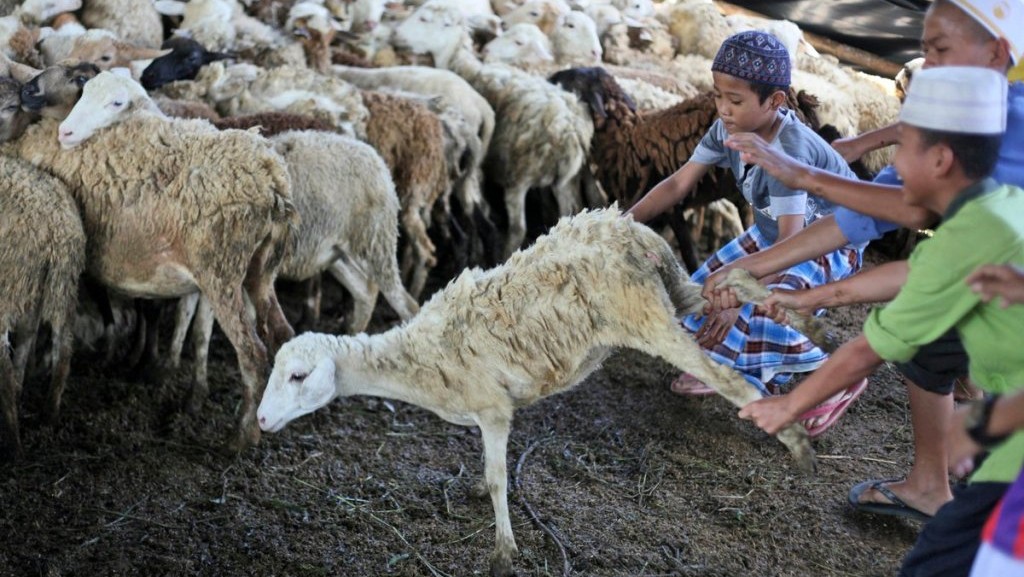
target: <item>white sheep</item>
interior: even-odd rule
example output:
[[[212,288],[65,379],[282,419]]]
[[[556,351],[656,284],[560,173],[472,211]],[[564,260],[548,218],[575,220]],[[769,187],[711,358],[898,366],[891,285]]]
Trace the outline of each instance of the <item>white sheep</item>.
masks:
[[[109,70],[113,68],[133,68],[136,78],[151,60],[169,53],[170,51],[136,45],[118,38],[113,32],[101,29],[91,29],[79,34],[53,34],[41,40],[37,45],[45,63],[48,67],[67,60],[92,63],[102,70]],[[139,61],[143,61],[137,65],[132,64]]]
[[[482,189],[483,176],[482,167],[494,132],[495,122],[494,109],[467,81],[451,71],[419,66],[405,66],[371,69],[334,65],[331,73],[365,90],[398,90],[440,100],[443,109],[437,111],[451,133],[448,164],[453,177],[452,191],[463,211],[463,224],[469,228],[468,233],[471,238],[491,234],[490,230],[476,230],[475,220],[484,215],[483,226],[488,226],[489,209],[483,198]],[[449,119],[453,114],[461,117],[462,121]],[[474,252],[480,252],[483,247],[475,247]]]
[[[51,329],[53,367],[46,412],[52,422],[56,417],[71,363],[72,335],[79,278],[84,269],[86,239],[78,209],[67,187],[57,179],[19,158],[0,155],[0,268],[4,273],[0,278],[0,290],[4,296],[0,301],[0,406],[11,447],[15,455],[21,454],[18,420],[18,403],[26,366],[41,322],[45,322]],[[0,142],[19,136],[29,116],[18,108],[20,85],[12,79],[0,79]]]
[[[402,286],[396,257],[398,230],[399,201],[388,168],[373,148],[349,137],[317,131],[289,131],[271,137],[274,148],[286,162],[291,180],[293,201],[301,220],[292,232],[287,252],[279,270],[278,278],[294,281],[316,280],[323,271],[328,272],[349,291],[354,301],[353,309],[345,330],[351,334],[366,330],[380,293],[402,320],[408,320],[419,311],[418,303]],[[190,411],[207,395],[207,359],[213,319],[207,298],[194,295],[180,300],[168,364],[177,368],[192,313],[199,307],[192,330],[194,368]],[[319,308],[316,302],[307,302],[303,317],[315,322]],[[311,295],[310,300],[318,301],[318,295]]]
[[[30,127],[22,138],[5,145],[5,152],[25,159],[55,175],[67,185],[79,204],[88,239],[88,273],[102,284],[131,295],[152,298],[178,297],[199,290],[210,299],[216,318],[237,352],[243,383],[241,414],[231,448],[240,449],[259,440],[255,419],[255,403],[267,365],[267,346],[272,350],[293,335],[277,301],[273,285],[295,216],[287,170],[279,155],[269,149],[264,139],[243,131],[218,132],[208,122],[168,119],[157,111],[140,85],[130,79],[105,71],[85,84],[82,98],[60,126],[48,119]],[[255,307],[255,323],[246,308],[246,299]]]
[[[563,0],[530,0],[502,16],[504,27],[509,28],[516,24],[525,23],[533,24],[542,30],[545,35],[549,35],[553,30],[559,18],[570,11],[568,6]]]
[[[379,335],[344,337],[307,333],[286,344],[279,352],[257,415],[262,430],[276,433],[292,420],[326,405],[335,397],[369,393],[422,406],[451,423],[480,428],[484,446],[485,478],[477,487],[489,493],[495,514],[496,546],[491,557],[491,575],[508,576],[512,571],[512,557],[517,551],[507,506],[507,446],[514,410],[578,384],[597,368],[616,347],[632,348],[663,359],[708,383],[739,407],[760,397],[736,371],[712,361],[678,324],[677,315],[700,311],[704,305],[699,284],[691,283],[661,236],[614,209],[582,213],[563,220],[529,248],[513,254],[504,265],[487,271],[467,270],[431,299],[412,321]],[[813,467],[813,454],[804,428],[794,424],[778,435],[805,469]]]
[[[222,62],[213,62],[201,68],[194,81],[182,80],[166,84],[160,89],[165,95],[182,100],[202,100],[214,106],[221,115],[226,116],[275,110],[313,116],[329,123],[345,134],[362,139],[366,138],[366,124],[369,114],[359,91],[350,84],[330,75],[323,75],[304,67],[287,66],[263,68],[247,63],[227,65]]]
[[[571,214],[579,205],[579,185],[593,129],[586,112],[572,96],[540,79],[514,69],[498,65],[484,65],[468,47],[469,34],[462,15],[448,7],[433,5],[428,1],[396,29],[396,40],[416,52],[432,54],[436,66],[452,70],[464,78],[491,103],[495,111],[497,124],[488,155],[495,179],[503,189],[509,224],[505,255],[519,247],[525,237],[525,199],[529,188],[552,186],[561,214]],[[601,204],[591,187],[585,187],[590,204]]]
[[[82,24],[90,28],[99,28],[109,30],[123,40],[143,47],[156,48],[160,46],[164,38],[161,16],[157,11],[152,0],[86,0],[81,15]]]
[[[511,26],[500,36],[490,41],[483,47],[482,54],[484,63],[503,63],[526,66],[547,63],[552,63],[556,60],[552,54],[550,39],[533,23],[519,23]]]

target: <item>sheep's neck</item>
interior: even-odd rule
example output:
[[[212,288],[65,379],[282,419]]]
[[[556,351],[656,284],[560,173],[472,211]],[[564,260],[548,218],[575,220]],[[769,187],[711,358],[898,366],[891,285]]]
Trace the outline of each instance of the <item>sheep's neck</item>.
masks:
[[[437,66],[445,68],[454,72],[460,76],[467,79],[472,78],[481,71],[483,64],[470,49],[469,50],[461,41],[453,47],[452,53],[445,55],[439,55]]]
[[[409,403],[431,410],[441,409],[437,401],[445,398],[443,391],[435,390],[434,379],[427,378],[411,384],[409,375],[410,363],[420,359],[411,359],[398,333],[393,330],[386,333],[372,336],[340,337],[334,357],[339,368],[337,387],[339,396],[364,395],[383,397]]]

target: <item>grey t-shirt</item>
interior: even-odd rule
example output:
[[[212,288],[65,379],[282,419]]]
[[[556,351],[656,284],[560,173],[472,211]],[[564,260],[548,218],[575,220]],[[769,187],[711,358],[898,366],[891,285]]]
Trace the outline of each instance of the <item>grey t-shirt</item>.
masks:
[[[778,235],[777,219],[781,216],[803,214],[805,226],[818,218],[832,213],[836,206],[826,200],[809,194],[805,191],[788,188],[755,165],[744,165],[740,158],[740,153],[724,146],[724,140],[729,136],[722,122],[719,118],[712,125],[692,154],[691,161],[703,164],[730,168],[735,176],[744,197],[754,208],[755,223],[768,241],[774,244]],[[800,162],[850,178],[857,178],[845,161],[834,149],[812,130],[797,119],[790,110],[783,108],[778,111],[782,123],[771,145],[780,149]]]

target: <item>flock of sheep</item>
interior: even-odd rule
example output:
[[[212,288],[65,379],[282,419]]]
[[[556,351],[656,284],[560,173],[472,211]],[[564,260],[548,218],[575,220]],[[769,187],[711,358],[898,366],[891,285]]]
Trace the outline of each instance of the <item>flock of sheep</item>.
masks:
[[[663,238],[607,209],[563,221],[530,250],[517,252],[527,236],[527,192],[538,189],[560,217],[617,203],[624,208],[683,163],[715,117],[709,63],[724,37],[749,27],[764,27],[784,40],[796,64],[790,105],[812,128],[848,135],[891,123],[899,105],[892,82],[853,71],[814,51],[792,23],[722,15],[710,0],[531,0],[435,0],[387,4],[380,0],[191,0],[31,0],[0,8],[0,142],[0,252],[5,298],[1,306],[0,402],[10,445],[19,452],[17,404],[41,324],[50,325],[52,380],[47,410],[56,416],[76,339],[76,316],[89,305],[102,312],[107,346],[118,330],[117,304],[132,299],[179,299],[169,362],[177,365],[190,326],[195,359],[190,408],[199,411],[205,398],[207,351],[215,319],[237,353],[243,389],[238,426],[228,445],[238,451],[258,441],[260,434],[341,394],[389,392],[484,431],[487,488],[498,518],[494,573],[507,575],[515,548],[505,500],[505,446],[513,408],[573,385],[597,367],[610,347],[627,346],[657,354],[722,386],[736,404],[747,402],[750,390],[733,372],[713,365],[672,320],[677,313],[701,307],[700,298]],[[319,281],[325,271],[343,285],[355,302],[345,330],[354,334],[366,329],[380,294],[406,323],[381,340],[361,335],[333,342],[309,336],[284,347],[257,415],[271,356],[295,335],[274,291],[276,277],[307,283],[302,324],[314,323],[319,314]],[[688,267],[696,266],[691,218],[708,219],[721,242],[743,231],[734,183],[726,171],[711,172],[690,201],[668,218]],[[490,271],[466,271],[420,309],[419,300],[444,244],[459,268],[508,262]],[[395,374],[380,388],[335,390],[335,363],[322,363],[326,350],[347,350],[357,376]],[[812,456],[802,429],[780,436],[804,466]],[[456,394],[470,375],[495,391]],[[153,317],[149,316],[147,347],[156,344]],[[431,385],[450,392],[451,400],[426,392]],[[869,170],[885,160],[868,158]]]

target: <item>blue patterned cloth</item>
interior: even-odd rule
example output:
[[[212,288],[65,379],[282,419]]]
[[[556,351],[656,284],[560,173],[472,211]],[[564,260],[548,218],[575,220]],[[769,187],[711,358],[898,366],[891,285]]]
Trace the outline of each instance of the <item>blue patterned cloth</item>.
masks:
[[[827,360],[828,354],[810,342],[806,336],[787,326],[779,324],[762,314],[755,312],[755,306],[747,304],[743,306],[736,322],[723,342],[705,351],[718,362],[734,368],[764,394],[774,393],[774,389],[790,380],[793,372],[812,372]],[[794,289],[806,289],[846,278],[859,270],[862,262],[862,249],[846,247],[810,261],[805,262],[785,270],[776,283],[769,285],[770,288]],[[695,282],[702,283],[714,271],[749,254],[765,249],[770,245],[755,225],[716,252],[691,276]],[[691,332],[695,332],[702,326],[705,319],[691,315],[681,319],[681,326]]]

